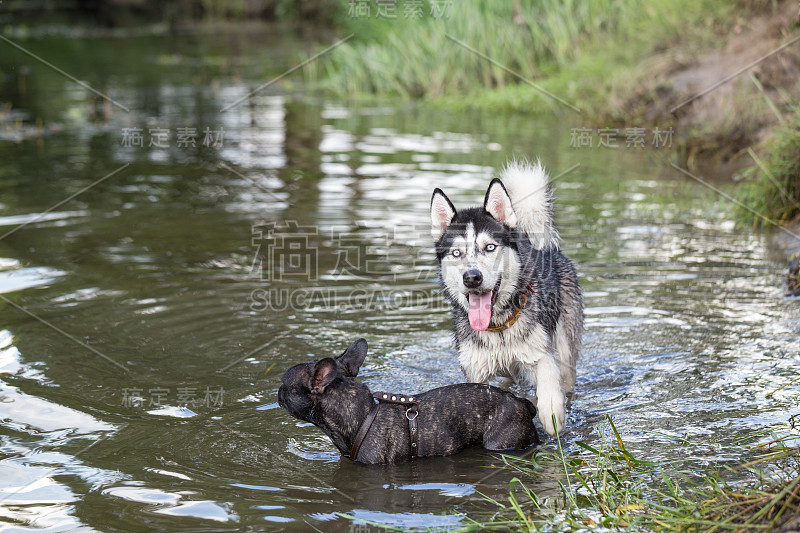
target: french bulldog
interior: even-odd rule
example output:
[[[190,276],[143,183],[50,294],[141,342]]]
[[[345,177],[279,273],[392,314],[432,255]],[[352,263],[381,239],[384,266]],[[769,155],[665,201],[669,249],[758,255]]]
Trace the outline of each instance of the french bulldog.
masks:
[[[359,463],[376,464],[391,464],[419,457],[453,454],[465,448],[480,444],[488,450],[520,450],[539,442],[533,419],[536,415],[536,408],[529,400],[518,398],[510,392],[486,384],[468,383],[445,386],[416,395],[403,395],[384,393],[373,394],[367,386],[355,379],[369,349],[364,338],[354,341],[340,356],[295,365],[284,373],[278,393],[278,403],[294,417],[314,424],[324,432],[342,454]]]

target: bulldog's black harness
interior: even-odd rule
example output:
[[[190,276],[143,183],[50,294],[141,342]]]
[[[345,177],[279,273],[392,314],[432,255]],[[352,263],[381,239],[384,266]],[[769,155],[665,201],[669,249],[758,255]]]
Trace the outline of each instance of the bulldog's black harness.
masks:
[[[419,435],[417,419],[418,413],[418,401],[416,397],[382,392],[374,392],[373,397],[376,401],[367,417],[362,423],[351,446],[350,455],[351,460],[356,461],[361,446],[369,431],[377,415],[382,403],[391,403],[406,406],[405,417],[408,422],[409,434],[409,450],[411,459],[417,458],[418,452],[418,445]]]

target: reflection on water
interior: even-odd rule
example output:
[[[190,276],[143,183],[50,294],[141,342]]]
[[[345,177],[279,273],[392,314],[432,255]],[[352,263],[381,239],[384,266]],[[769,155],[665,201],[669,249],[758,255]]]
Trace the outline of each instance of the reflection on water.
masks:
[[[797,301],[781,298],[781,258],[771,256],[764,237],[737,229],[698,189],[670,170],[653,151],[571,149],[569,121],[438,111],[403,104],[365,105],[264,92],[227,111],[219,112],[258,86],[259,78],[238,77],[253,58],[231,63],[236,73],[181,61],[160,64],[152,52],[131,58],[127,77],[111,69],[102,85],[132,109],[130,114],[111,113],[102,124],[79,119],[88,97],[65,80],[34,72],[30,112],[57,119],[65,108],[74,125],[39,142],[0,145],[0,291],[3,323],[0,335],[0,505],[3,521],[41,530],[124,529],[135,523],[162,530],[295,529],[347,530],[350,523],[337,512],[402,528],[450,527],[494,508],[483,496],[505,501],[514,472],[496,468],[502,462],[482,449],[390,467],[363,467],[341,458],[320,430],[290,417],[274,403],[281,372],[292,364],[338,353],[356,337],[365,336],[372,347],[360,377],[373,389],[415,392],[462,381],[450,338],[448,311],[438,294],[427,224],[432,187],[442,187],[458,206],[479,201],[495,168],[514,155],[541,156],[554,174],[581,165],[557,179],[558,215],[565,251],[578,264],[587,304],[585,346],[565,444],[570,451],[576,439],[594,443],[610,414],[635,455],[683,461],[675,467],[690,475],[698,465],[742,460],[748,452],[735,442],[749,433],[783,424],[798,410],[798,316]],[[123,128],[170,129],[168,147],[124,145]],[[557,493],[557,472],[530,484],[543,498]],[[204,127],[225,131],[220,147],[202,145]],[[177,144],[179,127],[198,129],[196,147]],[[52,207],[124,165],[130,165],[60,206]],[[193,56],[175,43],[161,43],[179,58]],[[674,442],[688,437],[676,458]]]

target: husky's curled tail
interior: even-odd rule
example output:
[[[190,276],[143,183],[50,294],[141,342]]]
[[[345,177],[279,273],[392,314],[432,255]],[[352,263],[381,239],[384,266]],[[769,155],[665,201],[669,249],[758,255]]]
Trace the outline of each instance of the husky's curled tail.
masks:
[[[547,172],[539,160],[534,163],[514,160],[506,165],[500,173],[499,179],[505,187],[512,202],[513,209],[517,216],[517,229],[528,238],[535,249],[557,248],[559,244],[559,235],[554,223],[552,193]]]

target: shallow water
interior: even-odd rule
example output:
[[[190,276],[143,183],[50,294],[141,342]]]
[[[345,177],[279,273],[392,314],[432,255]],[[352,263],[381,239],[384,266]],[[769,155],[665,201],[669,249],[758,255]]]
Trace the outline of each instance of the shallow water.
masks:
[[[557,214],[566,254],[577,263],[586,299],[586,335],[564,446],[571,451],[576,440],[595,443],[610,414],[632,452],[643,458],[677,460],[688,476],[710,463],[734,464],[749,453],[736,441],[757,431],[779,427],[798,411],[799,305],[782,295],[784,259],[770,251],[768,237],[733,226],[726,201],[670,168],[668,149],[571,148],[570,137],[581,118],[567,115],[549,119],[468,112],[454,113],[394,102],[333,101],[271,87],[246,102],[219,112],[291,64],[272,41],[224,35],[215,40],[119,39],[101,46],[91,40],[45,40],[25,44],[109,94],[132,111],[109,110],[86,90],[20,54],[3,56],[3,65],[11,74],[0,98],[61,127],[43,138],[0,142],[0,518],[15,529],[56,531],[85,530],[352,530],[352,522],[337,513],[405,528],[452,527],[493,508],[482,495],[505,501],[513,472],[495,468],[501,461],[480,449],[391,467],[364,467],[341,458],[319,429],[293,419],[276,405],[281,371],[296,363],[339,353],[356,337],[367,337],[371,351],[360,376],[373,390],[414,392],[461,381],[449,332],[449,314],[438,293],[427,227],[430,191],[441,186],[458,206],[479,202],[494,170],[513,156],[541,157],[556,178]],[[149,145],[152,128],[171,130],[166,149]],[[178,127],[198,130],[195,148],[178,144]],[[124,128],[142,128],[143,146],[126,146]],[[552,480],[530,483],[543,498],[556,492]],[[203,129],[224,132],[216,147],[203,145]],[[106,57],[110,45],[123,60]]]

